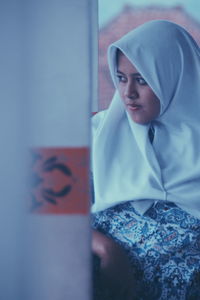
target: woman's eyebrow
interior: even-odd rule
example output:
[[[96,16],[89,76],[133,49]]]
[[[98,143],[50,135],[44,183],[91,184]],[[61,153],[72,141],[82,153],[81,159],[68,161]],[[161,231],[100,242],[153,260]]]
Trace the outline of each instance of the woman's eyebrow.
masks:
[[[141,76],[141,74],[137,72],[135,73],[130,74],[130,75],[135,76]],[[127,75],[122,72],[122,71],[118,70],[115,72],[123,75]]]

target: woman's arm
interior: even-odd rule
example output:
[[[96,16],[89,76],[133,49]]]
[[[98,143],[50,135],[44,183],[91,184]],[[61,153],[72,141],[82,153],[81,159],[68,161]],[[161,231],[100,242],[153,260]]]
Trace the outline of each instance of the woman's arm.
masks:
[[[133,291],[134,281],[129,260],[127,255],[124,249],[117,243],[112,239],[101,233],[93,229],[92,238],[92,250],[100,259],[100,281],[101,279],[100,285],[104,288],[108,289],[111,293],[113,295],[113,299],[125,299],[123,300],[133,299]]]

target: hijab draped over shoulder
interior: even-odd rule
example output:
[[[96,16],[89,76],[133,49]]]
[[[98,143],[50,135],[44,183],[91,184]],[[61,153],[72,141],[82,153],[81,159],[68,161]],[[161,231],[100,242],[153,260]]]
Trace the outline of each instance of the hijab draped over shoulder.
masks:
[[[94,181],[95,202],[93,206],[93,211],[99,211],[126,201],[132,201],[137,211],[142,214],[156,201],[172,201],[178,206],[200,219],[200,51],[198,45],[187,31],[177,24],[163,20],[156,20],[145,23],[127,34],[108,48],[108,59],[111,75],[117,89],[116,69],[116,54],[118,48],[130,60],[148,84],[160,101],[160,115],[149,124],[142,125],[133,122],[126,112],[117,90],[108,109],[97,114],[93,119],[92,169]],[[148,132],[151,125],[155,130],[153,145],[148,138]]]

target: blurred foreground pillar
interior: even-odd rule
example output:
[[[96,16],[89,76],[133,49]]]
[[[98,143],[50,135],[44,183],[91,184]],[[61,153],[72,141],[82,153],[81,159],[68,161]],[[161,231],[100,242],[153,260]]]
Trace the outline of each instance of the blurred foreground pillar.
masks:
[[[89,179],[90,116],[92,108],[92,99],[95,95],[94,64],[97,55],[94,50],[97,36],[97,7],[96,0],[45,0],[27,1],[27,39],[28,67],[27,79],[29,106],[30,140],[32,177],[31,182],[31,193],[28,206],[29,206],[26,265],[26,277],[24,281],[26,288],[24,299],[37,300],[91,300],[91,264],[89,210],[90,200]]]

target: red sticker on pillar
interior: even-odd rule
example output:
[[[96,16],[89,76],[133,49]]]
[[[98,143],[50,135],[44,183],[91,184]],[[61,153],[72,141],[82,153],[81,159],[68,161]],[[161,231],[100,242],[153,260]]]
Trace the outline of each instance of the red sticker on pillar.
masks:
[[[89,190],[89,149],[85,147],[80,148],[36,148],[32,149],[32,161],[31,196],[31,213],[58,214],[87,214],[89,210],[89,199],[90,195]]]

